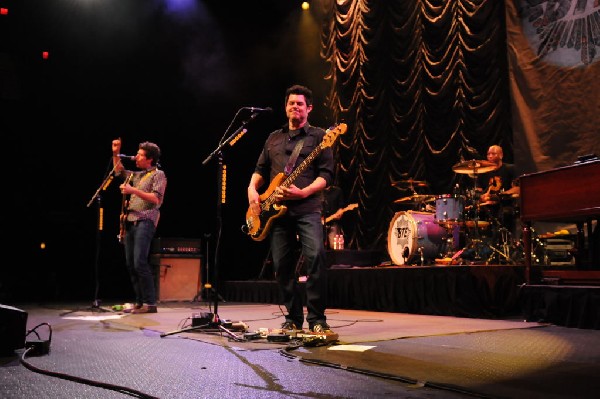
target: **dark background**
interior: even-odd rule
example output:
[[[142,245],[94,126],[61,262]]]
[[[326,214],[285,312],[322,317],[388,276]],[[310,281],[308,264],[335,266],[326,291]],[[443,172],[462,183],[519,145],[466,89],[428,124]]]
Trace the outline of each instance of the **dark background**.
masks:
[[[21,299],[93,299],[99,282],[99,298],[126,298],[130,292],[121,247],[117,240],[121,195],[115,180],[93,200],[111,166],[111,139],[121,137],[123,141],[122,153],[135,155],[139,141],[154,141],[162,148],[161,164],[169,179],[157,237],[208,238],[208,262],[221,279],[251,279],[259,276],[267,251],[267,242],[254,242],[240,230],[247,207],[246,187],[258,153],[269,132],[286,122],[283,105],[285,89],[296,82],[311,87],[315,94],[315,107],[310,122],[325,127],[332,121],[324,105],[328,84],[325,78],[327,67],[319,56],[321,16],[316,8],[302,13],[299,1],[277,0],[253,2],[132,0],[75,1],[59,0],[3,0],[0,4],[9,14],[0,16],[0,90],[5,161],[4,185],[3,242],[6,249],[0,282],[0,302]],[[227,201],[219,208],[218,157],[203,164],[223,140],[249,120],[250,112],[238,110],[243,106],[273,107],[273,114],[261,114],[247,125],[249,131],[233,146],[226,146],[222,152],[227,171]],[[42,59],[42,51],[49,51],[48,59]]]

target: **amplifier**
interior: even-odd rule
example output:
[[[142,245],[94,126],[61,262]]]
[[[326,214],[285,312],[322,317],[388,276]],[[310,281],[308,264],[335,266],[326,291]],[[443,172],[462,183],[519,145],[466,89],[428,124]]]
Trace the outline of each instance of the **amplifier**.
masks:
[[[572,253],[575,246],[574,238],[566,235],[562,238],[554,237],[542,238],[541,240],[544,246],[544,264],[548,266],[575,266],[575,258]]]
[[[179,254],[200,255],[202,250],[202,244],[201,239],[191,238],[172,238],[158,237],[152,240],[151,254]]]
[[[177,254],[173,255],[163,254],[161,255],[155,254],[150,257],[153,265],[158,268],[156,275],[156,282],[159,301],[179,301],[181,300],[192,301],[199,292],[202,285],[202,272],[201,257],[187,254]]]

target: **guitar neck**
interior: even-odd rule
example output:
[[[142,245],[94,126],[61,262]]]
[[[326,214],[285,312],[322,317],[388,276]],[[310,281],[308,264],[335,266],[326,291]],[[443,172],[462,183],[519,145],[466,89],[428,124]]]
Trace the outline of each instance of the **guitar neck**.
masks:
[[[291,186],[295,180],[310,164],[315,158],[319,155],[323,148],[322,143],[310,153],[308,157],[304,159],[302,163],[283,181],[281,185],[286,188]]]

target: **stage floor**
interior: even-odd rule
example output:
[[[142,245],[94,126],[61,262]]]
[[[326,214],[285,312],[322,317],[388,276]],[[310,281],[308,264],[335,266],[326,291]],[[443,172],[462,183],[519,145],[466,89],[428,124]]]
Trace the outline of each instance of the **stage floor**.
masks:
[[[226,397],[280,398],[299,397],[329,398],[394,397],[429,398],[464,398],[468,397],[595,398],[600,388],[597,372],[600,366],[600,331],[562,327],[544,323],[526,322],[518,318],[486,319],[357,310],[329,309],[327,313],[329,323],[338,335],[338,340],[319,346],[304,345],[302,340],[278,343],[265,339],[245,340],[243,332],[232,329],[188,330],[193,314],[214,313],[214,304],[222,321],[246,327],[247,332],[277,329],[284,320],[282,310],[278,305],[268,304],[221,302],[162,302],[156,314],[133,315],[116,312],[104,312],[78,304],[59,304],[47,303],[11,305],[28,312],[27,330],[35,328],[43,340],[49,324],[53,330],[50,354],[26,358],[27,362],[39,369],[76,377],[80,381],[39,374],[18,363],[23,350],[17,350],[14,356],[1,358],[0,389],[5,398],[53,397],[122,398],[133,389],[138,397],[183,398]],[[93,385],[82,378],[112,386]]]

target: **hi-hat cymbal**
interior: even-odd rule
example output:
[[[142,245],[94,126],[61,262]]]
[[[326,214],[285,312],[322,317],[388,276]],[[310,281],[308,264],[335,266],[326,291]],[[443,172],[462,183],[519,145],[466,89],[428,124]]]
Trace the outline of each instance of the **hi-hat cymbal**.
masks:
[[[452,168],[455,173],[466,174],[478,174],[490,172],[495,170],[499,167],[495,163],[485,160],[470,160],[468,161],[460,162],[454,165]]]
[[[431,201],[435,199],[435,196],[431,195],[425,195],[413,194],[415,195],[400,198],[394,201],[394,203],[403,203],[412,202],[416,203],[421,202],[427,202]]]

